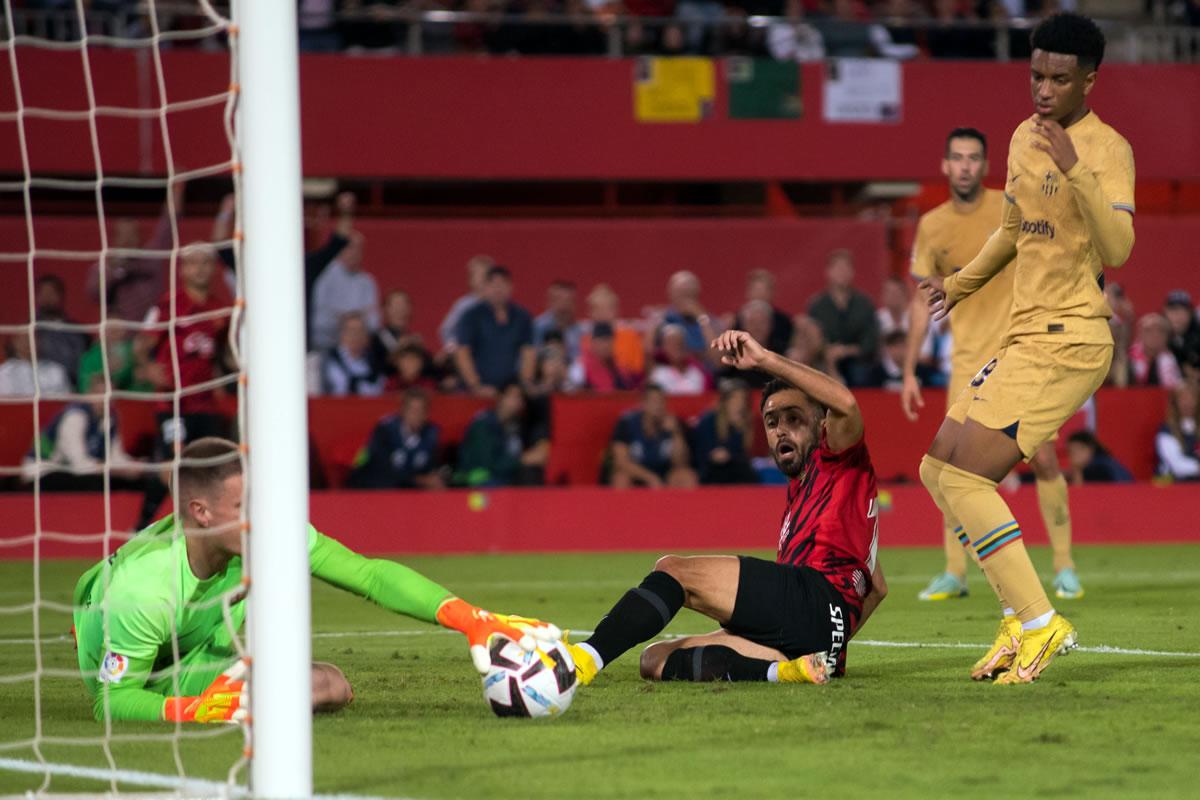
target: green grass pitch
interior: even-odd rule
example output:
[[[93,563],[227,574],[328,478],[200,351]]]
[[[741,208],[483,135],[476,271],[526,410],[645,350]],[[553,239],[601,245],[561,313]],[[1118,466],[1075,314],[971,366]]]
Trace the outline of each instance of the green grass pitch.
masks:
[[[849,650],[849,676],[826,687],[757,684],[653,685],[637,678],[635,652],[618,661],[578,694],[568,714],[556,720],[497,720],[486,707],[462,637],[399,618],[327,586],[314,586],[314,657],[341,665],[356,689],[356,700],[346,711],[315,719],[315,785],[321,793],[420,798],[628,798],[837,796],[912,797],[1196,797],[1195,768],[1200,735],[1200,546],[1079,547],[1079,568],[1088,596],[1058,605],[1079,627],[1082,648],[1108,647],[1160,653],[1075,652],[1033,686],[1001,687],[971,683],[966,671],[995,631],[996,608],[982,577],[975,574],[969,600],[922,604],[914,596],[941,561],[935,550],[890,550],[881,555],[892,593]],[[653,553],[409,558],[406,562],[484,607],[545,617],[565,627],[589,629],[627,587],[636,584],[654,563]],[[29,613],[0,613],[0,745],[34,736],[33,684],[6,680],[34,668]],[[42,683],[41,720],[45,736],[92,737],[101,733],[76,678],[51,676]],[[165,733],[169,741],[113,741],[111,749],[120,769],[177,775],[168,725],[114,724],[114,734]],[[214,737],[185,740],[178,751],[186,774],[221,781],[242,748],[237,731],[205,728]],[[66,614],[42,612],[45,668],[71,670],[73,662]],[[0,607],[32,600],[31,564],[0,562]],[[48,562],[41,571],[45,599],[66,603],[81,562]],[[97,767],[106,765],[101,747],[44,744],[48,762]],[[0,796],[35,789],[42,778],[0,769]],[[667,632],[694,633],[711,630],[711,622],[684,610]],[[74,777],[54,777],[54,792],[103,791],[107,785]],[[5,748],[0,758],[33,760],[31,748]],[[1050,554],[1034,547],[1033,558],[1046,576]]]

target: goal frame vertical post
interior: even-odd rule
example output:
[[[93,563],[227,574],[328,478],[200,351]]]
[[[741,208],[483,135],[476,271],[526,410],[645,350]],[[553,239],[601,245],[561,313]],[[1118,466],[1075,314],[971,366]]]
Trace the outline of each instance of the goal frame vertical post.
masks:
[[[310,578],[306,535],[308,519],[307,398],[305,375],[305,297],[304,292],[297,21],[295,0],[242,0],[235,4],[240,67],[238,123],[243,193],[241,216],[244,234],[245,344],[249,367],[246,371],[250,603],[248,618],[252,662],[250,695],[252,726],[251,792],[258,798],[298,798],[312,795],[311,627]]]

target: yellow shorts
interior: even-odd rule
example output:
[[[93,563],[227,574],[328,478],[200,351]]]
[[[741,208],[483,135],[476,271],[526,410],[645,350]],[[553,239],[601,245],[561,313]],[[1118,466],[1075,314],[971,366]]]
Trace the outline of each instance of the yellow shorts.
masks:
[[[965,390],[969,388],[970,381],[974,377],[975,373],[952,372],[947,385],[946,404],[948,413]]]
[[[1025,459],[1030,459],[1044,442],[1052,439],[1060,428],[1102,384],[1108,373],[1113,353],[1112,344],[1065,343],[1045,338],[1020,337],[1009,342],[992,361],[985,365],[951,405],[946,417],[961,423],[969,418],[990,429],[1007,431],[1012,435]]]

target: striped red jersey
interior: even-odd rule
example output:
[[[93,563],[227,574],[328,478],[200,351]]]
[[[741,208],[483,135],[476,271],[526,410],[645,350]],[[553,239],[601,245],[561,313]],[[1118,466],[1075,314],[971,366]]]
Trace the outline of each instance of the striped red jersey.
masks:
[[[219,318],[182,322],[176,324],[174,353],[178,361],[181,388],[187,389],[212,380],[218,376],[217,362],[223,338],[227,336],[229,322],[227,316]],[[211,294],[205,302],[197,303],[181,287],[176,294],[175,312],[177,319],[224,309],[229,305]],[[217,413],[219,409],[215,391],[210,390],[185,395],[180,398],[180,414]],[[163,368],[169,384],[162,390],[169,391],[174,389],[174,368],[169,331],[156,331],[156,359]],[[169,293],[148,313],[146,321],[152,323],[169,320],[171,315],[171,299]],[[174,406],[169,400],[160,403],[160,411],[169,412]]]
[[[779,563],[808,566],[823,574],[843,597],[851,610],[855,627],[861,615],[863,599],[870,589],[870,576],[874,569],[878,543],[878,512],[876,477],[864,438],[842,452],[830,451],[822,429],[820,443],[810,454],[804,471],[789,483],[787,507],[783,516],[777,559]]]

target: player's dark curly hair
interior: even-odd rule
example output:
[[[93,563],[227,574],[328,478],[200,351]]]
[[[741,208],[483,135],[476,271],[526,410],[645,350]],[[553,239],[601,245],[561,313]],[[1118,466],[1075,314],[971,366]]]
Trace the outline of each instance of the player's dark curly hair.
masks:
[[[778,392],[788,390],[796,390],[803,391],[797,387],[787,382],[777,378],[773,378],[763,387],[760,402],[760,415],[763,411],[767,403],[769,397]],[[806,398],[817,410],[820,415],[823,417],[827,410],[824,406],[805,392]]]
[[[1097,70],[1103,59],[1106,41],[1103,33],[1092,19],[1078,14],[1064,12],[1049,16],[1032,31],[1030,39],[1032,48],[1048,52],[1076,56],[1080,67],[1088,71]]]
[[[779,379],[771,379],[762,389],[760,404],[760,415],[764,409],[769,397],[776,393],[789,389],[795,388],[790,384]]]

